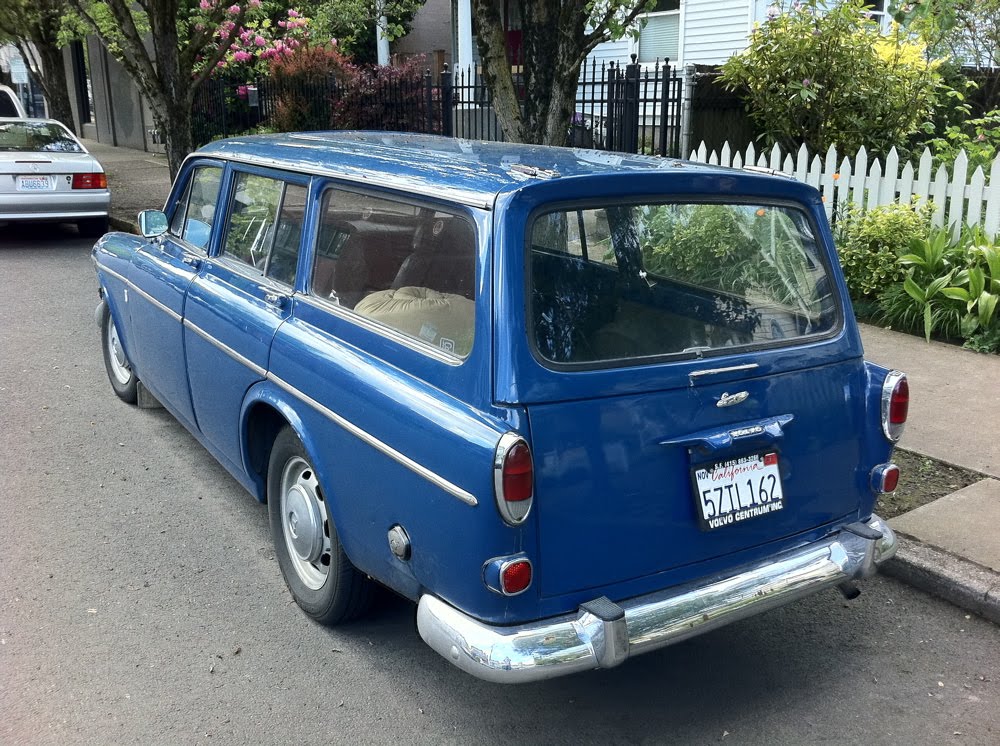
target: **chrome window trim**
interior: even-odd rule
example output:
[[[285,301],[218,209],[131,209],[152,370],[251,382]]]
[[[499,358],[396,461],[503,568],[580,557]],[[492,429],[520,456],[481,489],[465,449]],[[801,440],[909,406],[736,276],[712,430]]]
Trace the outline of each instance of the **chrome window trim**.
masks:
[[[471,506],[478,506],[478,501],[476,497],[398,451],[272,373],[267,371],[266,378],[283,390],[304,402],[332,421],[343,429],[459,500]]]
[[[185,318],[183,322],[184,327],[194,332],[203,339],[215,347],[263,378],[267,376],[267,371],[222,342],[207,332]]]
[[[338,317],[391,340],[409,349],[454,367],[460,366],[468,359],[454,355],[397,330],[391,327],[359,314],[332,301],[315,295],[306,295],[296,294],[296,299],[318,310],[329,311]]]
[[[291,173],[325,177],[373,188],[386,188],[433,199],[457,202],[467,206],[491,211],[493,204],[493,198],[487,199],[477,193],[445,188],[432,188],[417,182],[390,178],[385,173],[377,174],[379,180],[375,181],[372,177],[341,172],[334,169],[313,164],[303,166],[285,159],[267,158],[230,152],[207,154],[208,156],[264,168],[280,169]],[[313,136],[291,135],[296,139],[322,142],[321,138]]]

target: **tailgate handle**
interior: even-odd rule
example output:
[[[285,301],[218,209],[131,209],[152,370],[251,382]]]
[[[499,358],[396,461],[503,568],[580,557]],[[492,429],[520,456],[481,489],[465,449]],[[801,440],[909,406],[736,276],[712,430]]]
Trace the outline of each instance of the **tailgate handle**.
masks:
[[[708,455],[729,449],[735,444],[753,446],[774,444],[784,438],[784,428],[795,418],[791,413],[753,422],[727,426],[725,429],[698,432],[663,441],[659,444],[665,446],[683,446],[696,450],[702,454]]]

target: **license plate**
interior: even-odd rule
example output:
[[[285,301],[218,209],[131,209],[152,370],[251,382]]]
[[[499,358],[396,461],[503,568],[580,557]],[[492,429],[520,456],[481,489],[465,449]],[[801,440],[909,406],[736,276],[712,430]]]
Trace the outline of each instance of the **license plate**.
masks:
[[[48,190],[50,187],[50,181],[48,176],[18,176],[17,189],[20,191],[37,191]]]
[[[783,497],[777,453],[771,452],[750,455],[693,468],[693,479],[700,526],[702,530],[710,531],[770,514],[783,509]]]

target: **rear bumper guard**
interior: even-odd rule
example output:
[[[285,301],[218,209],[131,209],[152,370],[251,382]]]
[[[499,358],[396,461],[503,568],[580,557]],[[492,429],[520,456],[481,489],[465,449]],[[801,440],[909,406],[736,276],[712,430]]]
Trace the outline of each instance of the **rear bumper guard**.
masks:
[[[479,678],[500,683],[519,683],[547,679],[589,669],[613,667],[633,656],[665,646],[792,601],[818,591],[873,574],[877,566],[895,554],[897,541],[893,530],[874,514],[868,522],[848,526],[831,536],[756,564],[744,566],[728,577],[696,582],[615,603],[603,597],[582,605],[577,613],[509,627],[488,625],[469,616],[433,596],[422,595],[418,607],[417,622],[420,635],[431,648],[463,670]]]

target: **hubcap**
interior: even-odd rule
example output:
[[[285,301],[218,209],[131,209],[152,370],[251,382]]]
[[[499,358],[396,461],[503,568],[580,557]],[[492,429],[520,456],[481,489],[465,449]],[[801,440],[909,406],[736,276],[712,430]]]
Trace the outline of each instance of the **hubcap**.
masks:
[[[109,318],[107,327],[108,343],[108,348],[111,353],[109,361],[113,373],[117,381],[123,385],[128,384],[131,379],[131,369],[120,342],[116,327],[113,321]]]
[[[287,462],[282,472],[280,498],[283,535],[291,562],[300,580],[310,589],[317,590],[326,582],[330,570],[331,556],[331,547],[328,515],[319,485],[311,466],[302,457],[294,457]]]

